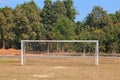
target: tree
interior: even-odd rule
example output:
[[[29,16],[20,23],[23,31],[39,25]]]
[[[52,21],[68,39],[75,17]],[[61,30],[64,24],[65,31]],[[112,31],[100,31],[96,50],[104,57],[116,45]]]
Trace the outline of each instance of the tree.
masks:
[[[69,19],[70,20],[73,22],[74,22],[75,17],[77,13],[75,9],[73,4],[73,0],[63,0],[64,3],[67,11],[66,14],[66,15]]]
[[[29,37],[31,33],[32,29],[29,25],[29,20],[26,15],[26,10],[21,6],[23,5],[19,5],[15,8],[14,13],[15,17],[14,18],[14,25],[15,23],[14,33],[17,35],[15,39],[15,42],[17,46],[15,47],[20,48],[20,44],[21,40],[25,40],[29,39]]]
[[[13,13],[12,15],[13,12],[11,8],[6,7],[1,9],[0,10],[0,32],[2,43],[2,48],[6,48],[7,46],[7,42],[10,40],[14,40],[15,35],[14,35],[12,31],[13,27]]]
[[[20,47],[20,45],[21,40],[25,40],[29,39],[33,40],[32,39],[36,40],[34,39],[43,39],[42,32],[43,27],[42,29],[42,27],[40,14],[40,10],[34,2],[35,1],[30,1],[32,2],[25,3],[21,5],[19,5],[15,8],[14,13],[15,16],[14,21],[15,25],[14,32],[19,36],[16,36],[16,41],[15,39],[16,44],[19,44],[18,47],[19,49]]]
[[[63,2],[59,0],[57,0],[57,1],[53,3],[53,13],[54,13],[53,17],[55,21],[56,22],[59,17],[60,19],[60,16],[63,16],[68,17],[66,16],[67,10]]]
[[[52,7],[53,9],[52,1],[50,0],[45,0],[44,2],[44,6],[40,15],[42,19],[41,22],[43,25],[43,36],[45,36],[44,40],[45,39],[46,39],[50,40],[51,38],[51,37],[52,31],[51,33],[53,25],[55,21],[53,18],[54,18],[53,15],[54,15],[53,11]]]
[[[63,16],[62,16],[59,18],[58,19],[54,26],[53,32],[55,39],[60,40],[67,40],[74,39],[74,30],[73,23],[67,18]]]
[[[82,22],[78,21],[75,23],[75,33],[77,37],[83,30],[84,28],[85,30],[84,24]]]
[[[42,28],[43,30],[42,26],[40,14],[40,10],[37,6],[34,1],[32,1],[27,3],[26,3],[22,5],[22,6],[25,11],[26,17],[28,18],[29,22],[29,26],[32,28],[31,33],[29,36],[29,39],[42,39],[43,38],[42,33]]]
[[[92,10],[90,14],[87,16],[86,21],[86,25],[90,25],[88,26],[98,28],[103,28],[105,26],[112,26],[112,21],[110,17],[108,16],[106,11],[104,10],[103,9],[103,8],[99,6],[95,6]]]
[[[44,26],[44,30],[46,32],[44,32],[47,40],[48,39],[54,39],[53,33],[54,34],[53,32],[52,32],[55,26],[54,26],[57,22],[59,18],[65,16],[63,17],[67,18],[72,22],[73,22],[76,14],[74,14],[75,10],[73,6],[73,1],[71,0],[64,1],[58,0],[52,3],[52,1],[50,0],[45,0],[44,2],[45,4],[41,14],[43,26]]]
[[[42,21],[41,22],[46,25],[52,25],[52,23],[53,23],[51,19],[52,19],[52,1],[50,0],[45,0],[44,2],[44,6],[42,12],[41,13]]]
[[[117,11],[113,14],[109,14],[109,16],[110,16],[112,20],[114,25],[117,26],[119,26],[120,24],[120,10],[118,11]]]
[[[116,11],[115,15],[117,19],[117,23],[120,23],[120,10],[118,11]]]

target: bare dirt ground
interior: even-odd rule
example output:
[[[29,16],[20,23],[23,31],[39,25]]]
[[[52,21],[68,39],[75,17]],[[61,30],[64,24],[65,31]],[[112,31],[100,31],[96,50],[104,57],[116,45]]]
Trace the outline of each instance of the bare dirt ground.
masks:
[[[19,50],[14,49],[10,48],[12,49],[0,49],[0,56],[5,55],[9,56],[10,55],[20,55],[21,51]]]
[[[94,58],[87,58],[89,57],[84,58],[80,57],[66,58],[52,58],[32,57],[28,57],[26,63],[27,61],[26,65],[22,66],[20,64],[20,56],[18,57],[11,57],[13,58],[6,57],[4,58],[0,57],[0,80],[120,80],[120,58],[115,57],[117,58],[112,57],[108,58],[103,57],[99,58],[99,66],[95,66],[94,63]],[[7,56],[11,56],[20,55],[20,50],[10,49],[0,49],[0,56],[6,55]],[[31,56],[30,53],[29,55]]]
[[[99,66],[95,66],[94,63],[88,63],[94,61],[89,58],[85,59],[81,58],[58,58],[60,59],[54,58],[39,58],[35,59],[33,58],[29,58],[28,61],[26,65],[22,66],[21,67],[19,59],[0,59],[1,60],[3,60],[0,63],[0,80],[120,80],[120,58],[100,58],[100,62]]]

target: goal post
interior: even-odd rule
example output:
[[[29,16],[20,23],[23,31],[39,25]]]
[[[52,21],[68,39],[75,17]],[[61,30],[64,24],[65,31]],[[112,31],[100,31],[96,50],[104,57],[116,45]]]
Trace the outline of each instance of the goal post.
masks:
[[[94,61],[95,61],[95,65],[97,65],[98,66],[99,65],[99,55],[98,54],[99,54],[99,41],[98,40],[21,40],[21,65],[24,65],[26,63],[26,43],[33,43],[36,42],[36,43],[95,43],[95,55],[94,56],[95,57],[95,60]],[[48,47],[50,47],[48,46]],[[49,50],[49,49],[48,49]],[[48,51],[49,52],[49,51]]]

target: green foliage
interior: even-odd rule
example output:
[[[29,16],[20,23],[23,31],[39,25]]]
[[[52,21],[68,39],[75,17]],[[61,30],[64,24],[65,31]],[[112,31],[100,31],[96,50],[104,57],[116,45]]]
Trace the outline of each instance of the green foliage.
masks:
[[[105,26],[112,26],[112,22],[111,19],[107,14],[105,10],[103,10],[103,8],[99,6],[95,6],[92,10],[90,14],[87,16],[86,21],[86,25],[90,25],[88,26],[98,28],[103,28]]]
[[[89,13],[84,22],[77,21],[77,22],[74,21],[76,14],[77,13],[73,4],[73,0],[57,0],[53,2],[51,1],[53,0],[44,0],[44,6],[42,9],[38,8],[38,7],[33,0],[32,1],[18,5],[13,9],[9,8],[10,7],[0,8],[0,48],[18,48],[22,47],[20,45],[21,40],[27,39],[40,40],[55,40],[53,39],[62,40],[75,40],[73,39],[80,40],[99,40],[100,45],[99,47],[101,52],[116,53],[120,53],[120,10],[119,10],[112,14],[107,14],[107,10],[106,12],[102,7],[98,6],[93,7],[92,11]],[[88,44],[76,44],[76,43],[72,45],[75,46],[75,49],[71,46],[69,51],[75,50],[77,51],[84,51],[84,48],[89,47]],[[47,44],[40,44],[43,45],[48,45],[47,47],[51,46],[53,47],[49,47],[53,49],[55,48],[54,44],[53,46],[49,44],[50,43],[45,43]],[[65,50],[66,50],[66,46],[69,46],[69,44],[62,45],[61,43],[61,48]],[[93,50],[95,46],[91,45],[90,48],[91,46],[90,50]],[[36,46],[38,44],[34,44],[32,47]],[[44,47],[40,49],[43,49],[43,51],[45,47]],[[77,47],[81,47],[81,50],[79,48]]]
[[[73,38],[74,36],[74,28],[72,22],[67,18],[63,16],[61,16],[55,24],[54,27],[53,31],[55,38],[55,39],[60,40],[66,40],[75,39]]]
[[[63,2],[59,0],[57,0],[57,1],[53,3],[53,8],[55,20],[56,23],[57,19],[59,19],[60,16],[65,16],[66,17],[67,10]],[[67,18],[68,18],[68,17],[67,16]]]
[[[41,30],[42,28],[42,24],[40,23],[41,19],[40,14],[40,10],[37,6],[32,0],[31,2],[25,3],[21,5],[18,5],[14,10],[14,15],[15,15],[14,19],[14,23],[15,27],[14,28],[14,32],[17,36],[16,35],[15,41],[18,45],[17,45],[18,47],[16,48],[20,48],[20,44],[17,43],[19,43],[22,41],[20,40],[35,39],[40,39],[42,38],[41,34],[42,34]]]
[[[73,4],[73,0],[63,0],[64,3],[67,11],[66,14],[66,15],[69,19],[69,21],[70,19],[73,23],[76,16],[77,13],[75,9]]]
[[[44,24],[48,25],[52,25],[53,21],[52,23],[52,17],[53,13],[52,8],[52,1],[50,0],[45,0],[44,3],[43,11],[41,12],[42,22]]]
[[[110,18],[111,16],[112,21],[115,26],[119,26],[120,24],[120,10],[118,11],[116,11],[115,14],[109,14]]]
[[[53,11],[52,7],[53,9],[52,1],[50,0],[45,0],[44,2],[44,6],[42,12],[40,13],[41,19],[42,17],[41,23],[43,24],[42,33],[43,39],[48,39],[48,40],[52,39],[51,35],[52,27],[55,22],[55,20],[53,19],[55,19],[53,15]]]
[[[0,10],[0,32],[2,44],[2,48],[6,48],[7,47],[7,43],[9,39],[11,41],[14,40],[15,34],[14,35],[12,31],[13,25],[13,13],[12,15],[13,12],[11,8],[6,7],[1,9]]]

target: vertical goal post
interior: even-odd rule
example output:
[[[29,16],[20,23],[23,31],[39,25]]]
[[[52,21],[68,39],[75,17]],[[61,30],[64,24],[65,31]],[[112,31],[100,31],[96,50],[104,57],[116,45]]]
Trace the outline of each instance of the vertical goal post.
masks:
[[[98,56],[99,52],[99,41],[97,40],[21,40],[21,65],[24,65],[26,61],[25,56],[26,58],[25,48],[26,50],[25,45],[26,41],[27,43],[32,42],[30,43],[37,42],[42,42],[40,43],[44,42],[48,42],[52,43],[57,42],[55,43],[60,42],[62,43],[63,42],[71,43],[69,42],[77,42],[75,43],[79,42],[83,42],[86,43],[84,42],[89,43],[95,43],[96,44],[95,47],[95,65],[97,65],[98,67],[99,63],[99,54]]]

